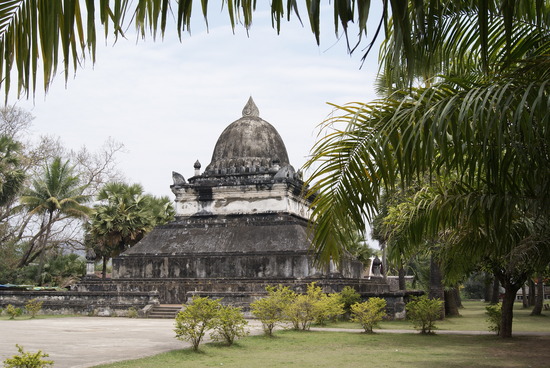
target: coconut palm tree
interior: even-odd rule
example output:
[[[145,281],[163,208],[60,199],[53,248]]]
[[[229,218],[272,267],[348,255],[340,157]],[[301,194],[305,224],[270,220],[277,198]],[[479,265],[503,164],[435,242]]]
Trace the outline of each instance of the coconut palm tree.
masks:
[[[43,176],[33,180],[31,186],[20,199],[22,206],[28,210],[30,215],[41,216],[41,224],[39,229],[32,239],[24,255],[18,264],[20,268],[40,255],[42,260],[48,244],[52,227],[55,222],[65,218],[84,218],[91,213],[91,209],[84,204],[89,201],[89,196],[83,194],[86,187],[81,185],[79,179],[75,174],[67,159],[64,163],[60,157],[56,157],[50,164],[45,166]]]
[[[533,254],[546,255],[549,248],[548,239],[550,199],[550,114],[550,28],[548,3],[490,3],[489,9],[478,6],[448,7],[437,20],[443,26],[423,35],[432,39],[422,39],[415,44],[418,61],[429,46],[444,74],[432,79],[421,88],[410,87],[418,73],[398,74],[409,79],[405,89],[395,82],[391,96],[369,103],[357,103],[336,107],[336,114],[323,125],[329,133],[316,144],[307,167],[316,168],[309,182],[313,191],[317,192],[314,213],[317,226],[314,242],[320,262],[339,258],[347,236],[355,228],[361,229],[376,211],[381,192],[386,189],[409,186],[417,178],[430,177],[439,194],[417,203],[431,215],[422,227],[416,227],[418,235],[434,234],[445,228],[452,227],[478,237],[483,234],[487,242],[470,242],[477,247],[452,247],[454,257],[468,257],[489,253],[495,259],[504,259],[507,266],[515,256],[527,255],[534,261]],[[398,53],[387,53],[398,56],[392,59],[398,71],[411,70],[410,66],[399,67],[403,61],[415,63]],[[511,323],[501,331],[504,337],[511,335]],[[341,229],[339,224],[349,224],[350,229]],[[516,286],[509,285],[510,296]],[[508,270],[503,277],[513,275]]]

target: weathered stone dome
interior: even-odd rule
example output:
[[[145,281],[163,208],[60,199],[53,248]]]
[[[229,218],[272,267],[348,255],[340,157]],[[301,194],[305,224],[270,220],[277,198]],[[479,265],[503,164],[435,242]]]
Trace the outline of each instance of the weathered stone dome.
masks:
[[[274,167],[283,167],[289,164],[288,154],[282,138],[273,126],[259,117],[259,111],[251,97],[243,110],[243,116],[228,126],[221,134],[214,149],[211,162],[205,170],[206,175],[215,175],[231,173],[265,172]]]

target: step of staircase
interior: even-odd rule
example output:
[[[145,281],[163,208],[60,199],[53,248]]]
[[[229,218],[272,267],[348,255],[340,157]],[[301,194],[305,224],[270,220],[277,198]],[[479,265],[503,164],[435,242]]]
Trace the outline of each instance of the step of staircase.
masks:
[[[155,306],[154,306],[151,310],[148,315],[148,318],[159,318],[174,319],[179,311],[181,310],[182,306],[183,305],[170,305],[163,304]]]

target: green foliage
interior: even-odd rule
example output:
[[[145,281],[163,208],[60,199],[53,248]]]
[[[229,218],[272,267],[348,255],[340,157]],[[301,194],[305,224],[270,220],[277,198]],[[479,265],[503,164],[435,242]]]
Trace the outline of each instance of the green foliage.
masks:
[[[87,246],[92,247],[98,257],[102,257],[105,265],[109,258],[116,256],[138,242],[150,231],[156,226],[172,220],[174,215],[174,209],[168,197],[157,197],[144,193],[143,187],[138,184],[129,185],[125,183],[112,182],[105,185],[99,193],[96,199],[101,202],[94,207],[94,212],[88,225],[86,239]]]
[[[45,258],[41,273],[39,264],[30,264],[19,269],[13,273],[13,282],[20,284],[32,284],[37,280],[40,285],[56,286],[61,287],[66,287],[78,281],[85,273],[86,264],[84,258],[76,254],[72,253],[70,254],[51,254]]]
[[[210,299],[206,297],[193,297],[191,303],[187,305],[183,311],[180,311],[176,317],[175,326],[176,337],[177,339],[191,342],[194,351],[197,351],[200,343],[204,336],[206,331],[214,327],[216,322],[216,318],[221,307],[220,299]]]
[[[322,324],[330,318],[334,318],[343,313],[343,309],[342,304],[337,296],[329,296],[322,292],[322,288],[317,286],[313,282],[307,286],[307,290],[306,294],[297,295],[293,301],[287,305],[285,312],[287,320],[291,322],[294,329],[309,330],[313,321],[317,321]]]
[[[13,200],[20,191],[25,178],[25,173],[21,166],[21,152],[22,148],[21,144],[10,137],[6,135],[0,135],[0,206],[4,206],[9,202]]]
[[[467,299],[483,299],[485,296],[485,290],[487,286],[486,283],[486,274],[481,272],[476,272],[471,275],[464,283],[463,293]]]
[[[232,345],[235,339],[247,336],[249,332],[245,329],[248,324],[240,308],[231,306],[222,306],[219,309],[215,319],[213,328],[214,330],[211,334],[212,339],[216,341],[223,341],[228,345]]]
[[[352,316],[351,321],[360,323],[366,333],[372,333],[374,328],[378,322],[382,320],[386,314],[385,309],[387,303],[385,299],[380,298],[376,297],[373,297],[362,303],[357,303],[351,306]]]
[[[487,321],[489,325],[488,327],[490,331],[496,332],[497,336],[500,334],[502,319],[502,303],[496,303],[498,304],[490,305],[486,306]]]
[[[281,324],[285,319],[285,310],[290,303],[294,300],[296,296],[295,292],[284,286],[278,285],[277,287],[271,286],[267,286],[266,289],[268,296],[257,300],[251,303],[250,305],[253,315],[261,321],[265,334],[272,337],[273,331],[277,324]]]
[[[293,328],[296,330],[302,329],[303,330],[309,330],[311,324],[315,319],[317,310],[315,309],[317,308],[315,304],[316,301],[306,294],[299,294],[285,309],[285,314],[288,321],[292,323]]]
[[[435,328],[435,321],[439,319],[441,314],[441,310],[443,306],[443,302],[439,299],[430,299],[425,295],[418,297],[413,297],[411,301],[406,305],[407,317],[412,320],[415,328],[420,328],[422,334],[431,334]]]
[[[50,355],[44,353],[40,350],[35,353],[25,352],[22,346],[16,344],[17,350],[18,348],[19,355],[15,355],[11,358],[6,359],[3,363],[5,368],[41,368],[49,366],[53,366],[54,361],[46,360],[41,359],[46,358]]]
[[[137,318],[138,316],[138,312],[135,307],[130,307],[129,309],[128,307],[127,317],[130,318]]]
[[[315,323],[319,325],[325,325],[329,321],[335,321],[337,318],[345,313],[344,306],[341,300],[341,297],[339,293],[332,293],[330,294],[322,294],[320,299],[318,303],[318,312],[315,319]]]
[[[68,160],[64,162],[60,157],[56,157],[43,168],[44,172],[33,180],[31,185],[20,198],[20,202],[30,215],[35,215],[41,219],[41,227],[33,238],[19,263],[19,267],[26,265],[37,256],[41,255],[38,272],[39,277],[42,272],[44,251],[46,252],[53,225],[61,215],[71,218],[84,218],[91,213],[91,209],[84,204],[91,198],[85,194],[86,185],[81,185],[80,178]]]
[[[26,311],[31,315],[31,318],[34,318],[37,313],[42,309],[43,301],[39,301],[37,298],[33,298],[28,301],[25,306]]]
[[[348,286],[345,286],[339,294],[341,303],[343,304],[344,311],[348,314],[351,313],[351,306],[361,301],[361,297],[359,293],[352,287]]]
[[[10,319],[15,319],[15,317],[20,316],[22,313],[23,312],[21,308],[14,307],[13,305],[9,304],[6,308],[6,312],[10,317]]]

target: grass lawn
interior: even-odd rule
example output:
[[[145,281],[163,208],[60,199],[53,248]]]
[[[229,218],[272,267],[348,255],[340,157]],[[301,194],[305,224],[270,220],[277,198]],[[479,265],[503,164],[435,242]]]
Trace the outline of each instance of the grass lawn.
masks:
[[[436,322],[437,329],[442,330],[473,331],[488,331],[487,317],[485,314],[486,303],[478,301],[463,301],[464,308],[460,309],[461,316],[446,318],[445,320]],[[523,309],[521,303],[515,303],[514,309],[513,332],[550,332],[550,312],[544,310],[542,316],[530,316],[532,308]],[[379,324],[380,329],[395,329],[414,330],[413,326],[411,322],[406,320],[400,321],[384,321]],[[346,328],[353,328],[362,329],[359,324],[347,322],[337,322],[323,327]]]
[[[447,367],[541,367],[550,365],[550,337],[519,337],[508,340],[502,340],[495,336],[461,335],[378,334],[368,335],[363,333],[279,331],[273,339],[262,336],[252,336],[239,341],[237,345],[228,347],[217,344],[209,344],[201,345],[200,352],[195,353],[188,349],[178,350],[142,359],[98,366],[103,368],[204,367],[237,367],[241,368],[296,367],[415,367],[424,368]]]
[[[349,332],[291,331],[276,331],[274,339],[263,336],[254,336],[239,340],[236,345],[229,347],[218,344],[207,344],[201,345],[199,354],[187,349],[178,350],[142,359],[98,366],[103,368],[202,367],[318,367],[408,367],[417,368],[446,367],[537,367],[550,366],[550,336],[534,337],[515,337],[503,340],[493,335],[419,335],[413,331],[409,334],[388,334],[380,333],[371,335]],[[449,330],[486,330],[484,303],[467,301],[460,317],[451,318],[438,323],[439,328]],[[515,312],[514,331],[550,331],[550,317],[529,317],[530,310],[522,310],[520,304]],[[387,329],[403,329],[410,328],[410,322],[384,322],[380,327]],[[339,323],[328,326],[351,328],[360,326],[350,323]]]

